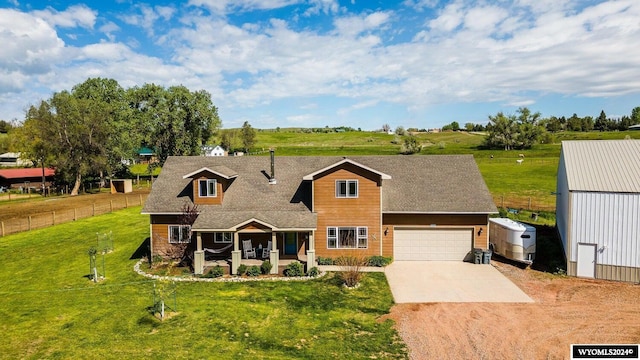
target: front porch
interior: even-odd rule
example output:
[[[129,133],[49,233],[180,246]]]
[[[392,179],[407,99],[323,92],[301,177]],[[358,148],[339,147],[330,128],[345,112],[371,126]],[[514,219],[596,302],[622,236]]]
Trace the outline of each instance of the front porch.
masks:
[[[285,267],[295,261],[305,264],[307,268],[317,266],[315,256],[314,231],[277,231],[267,226],[253,222],[233,231],[221,232],[195,231],[196,243],[193,266],[195,274],[203,274],[206,268],[218,266],[225,268],[227,274],[236,275],[238,267],[242,264],[248,266],[259,266],[267,259],[272,265],[271,274],[281,274]]]

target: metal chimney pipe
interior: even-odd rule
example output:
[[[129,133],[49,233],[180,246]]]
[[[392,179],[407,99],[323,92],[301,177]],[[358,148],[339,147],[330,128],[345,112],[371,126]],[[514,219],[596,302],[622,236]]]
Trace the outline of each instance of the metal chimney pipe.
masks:
[[[271,170],[269,182],[271,184],[276,184],[275,173],[275,160],[274,149],[270,149],[270,158]]]

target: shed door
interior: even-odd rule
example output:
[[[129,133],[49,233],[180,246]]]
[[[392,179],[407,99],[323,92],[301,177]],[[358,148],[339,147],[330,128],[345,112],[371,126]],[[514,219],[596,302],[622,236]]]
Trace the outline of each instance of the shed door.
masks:
[[[407,260],[422,261],[426,260],[455,261],[462,261],[472,249],[473,233],[471,229],[394,229],[394,260],[399,261]]]
[[[596,244],[586,244],[578,243],[577,260],[577,277],[595,278],[596,252]]]

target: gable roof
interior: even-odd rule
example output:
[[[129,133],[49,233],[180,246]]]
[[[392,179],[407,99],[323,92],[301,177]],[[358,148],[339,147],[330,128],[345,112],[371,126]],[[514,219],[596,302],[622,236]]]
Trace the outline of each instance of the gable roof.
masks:
[[[184,203],[191,203],[192,192],[189,187],[192,180],[183,175],[195,173],[204,168],[228,167],[238,174],[225,192],[223,205],[199,205],[200,215],[193,226],[198,229],[226,229],[250,219],[255,219],[278,228],[314,228],[317,216],[311,212],[311,181],[305,180],[308,176],[336,166],[345,162],[346,158],[335,156],[300,157],[281,156],[274,159],[278,182],[274,185],[269,184],[270,158],[261,156],[231,157],[195,157],[169,157],[162,169],[143,208],[143,213],[154,214],[178,214]],[[433,156],[350,156],[348,162],[384,176],[382,183],[382,213],[496,213],[497,209],[474,160],[472,155],[437,155]]]
[[[208,172],[224,178],[229,179],[234,178],[239,175],[234,171],[225,166],[215,166],[211,168],[205,167],[201,168],[183,176],[183,178],[192,178],[196,175],[200,174],[204,172]]]
[[[378,175],[384,180],[388,180],[392,177],[388,175],[374,169],[368,167],[345,157],[342,160],[330,165],[326,167],[313,172],[313,173],[303,176],[302,180],[314,180],[315,176],[329,170],[340,166],[346,163],[356,166],[373,173]]]
[[[564,163],[569,190],[582,191],[607,192],[640,193],[640,140],[583,140],[579,141],[562,141],[561,159]]]
[[[42,178],[42,168],[24,168],[22,169],[6,169],[0,170],[0,177],[7,179],[30,178]],[[51,168],[45,168],[45,177],[55,176],[55,170]]]

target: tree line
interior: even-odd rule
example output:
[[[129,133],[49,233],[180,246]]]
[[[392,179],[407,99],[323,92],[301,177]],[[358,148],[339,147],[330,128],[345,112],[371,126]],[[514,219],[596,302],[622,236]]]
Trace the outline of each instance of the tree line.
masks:
[[[125,160],[135,158],[139,148],[144,146],[153,148],[160,166],[171,155],[200,155],[202,147],[221,126],[217,108],[213,105],[210,94],[204,90],[192,91],[183,86],[165,87],[153,84],[146,84],[126,89],[122,88],[116,80],[103,78],[90,78],[70,89],[54,93],[50,98],[29,107],[23,123],[12,131],[15,141],[14,147],[26,158],[41,166],[50,166],[56,168],[56,176],[65,183],[72,184],[71,195],[78,194],[84,176],[106,177],[128,170]]]
[[[478,124],[467,123],[463,130],[456,121],[444,126],[442,130],[486,131],[487,133],[483,146],[487,148],[502,148],[506,150],[515,149],[526,149],[541,141],[550,142],[550,134],[565,131],[583,132],[594,131],[627,131],[630,126],[640,124],[640,107],[634,108],[629,116],[623,116],[618,119],[608,117],[603,110],[595,120],[592,116],[578,117],[575,113],[569,118],[552,116],[548,118],[542,118],[539,112],[532,113],[527,107],[520,107],[515,114],[509,115],[499,111],[496,115],[488,115],[489,123],[485,126]]]

